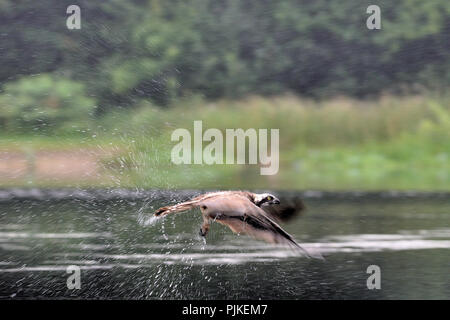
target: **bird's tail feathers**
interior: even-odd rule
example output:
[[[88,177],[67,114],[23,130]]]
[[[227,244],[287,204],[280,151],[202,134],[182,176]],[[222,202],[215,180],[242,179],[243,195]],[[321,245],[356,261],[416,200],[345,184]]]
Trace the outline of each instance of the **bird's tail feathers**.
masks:
[[[173,213],[186,211],[194,208],[198,206],[198,200],[192,200],[194,201],[189,201],[178,204],[172,206],[168,206],[162,207],[158,209],[154,212],[154,216],[159,216],[157,217],[165,216],[165,215]]]

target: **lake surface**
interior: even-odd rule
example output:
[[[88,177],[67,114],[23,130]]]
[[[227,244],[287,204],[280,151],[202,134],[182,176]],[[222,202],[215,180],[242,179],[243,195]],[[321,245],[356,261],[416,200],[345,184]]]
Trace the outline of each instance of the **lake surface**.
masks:
[[[153,221],[150,213],[158,207],[197,195],[198,191],[169,192],[85,191],[0,190],[0,298],[117,299],[384,299],[450,299],[450,200],[448,194],[433,195],[384,193],[370,194],[359,193],[331,194],[316,192],[281,192],[281,198],[302,197],[308,209],[305,214],[282,226],[306,247],[320,252],[326,260],[308,259],[287,248],[256,241],[243,235],[234,235],[228,228],[214,223],[205,241],[198,233],[202,218],[198,211],[182,213]],[[369,276],[366,269],[371,265],[379,266],[381,273],[381,289],[368,290],[366,282]],[[67,267],[72,265],[80,267],[81,288],[70,290],[67,286]]]

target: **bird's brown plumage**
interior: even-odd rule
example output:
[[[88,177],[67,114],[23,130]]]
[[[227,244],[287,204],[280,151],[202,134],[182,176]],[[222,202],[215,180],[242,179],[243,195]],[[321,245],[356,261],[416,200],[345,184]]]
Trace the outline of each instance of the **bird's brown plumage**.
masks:
[[[215,221],[228,227],[234,232],[247,234],[261,240],[271,243],[287,244],[306,252],[300,245],[269,216],[269,214],[256,204],[255,199],[260,195],[245,191],[224,191],[204,194],[196,197],[191,200],[171,206],[162,207],[155,211],[155,216],[163,216],[171,213],[180,212],[196,208],[200,208],[203,218],[203,222],[200,232],[203,237],[208,233],[211,221]]]

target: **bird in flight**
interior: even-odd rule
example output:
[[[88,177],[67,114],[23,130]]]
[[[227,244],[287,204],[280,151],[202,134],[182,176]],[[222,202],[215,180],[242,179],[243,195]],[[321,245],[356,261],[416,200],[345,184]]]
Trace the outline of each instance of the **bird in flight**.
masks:
[[[215,221],[228,227],[235,233],[242,233],[250,235],[257,239],[263,240],[270,243],[285,244],[301,250],[309,257],[313,256],[303,248],[285,231],[280,227],[276,221],[283,220],[303,208],[303,203],[289,206],[280,206],[280,200],[272,194],[266,193],[258,194],[246,191],[222,191],[207,193],[196,197],[188,201],[169,206],[162,207],[155,211],[154,216],[161,217],[173,213],[182,212],[196,208],[200,208],[202,214],[203,220],[200,230],[200,236],[206,236],[209,230],[211,221]]]

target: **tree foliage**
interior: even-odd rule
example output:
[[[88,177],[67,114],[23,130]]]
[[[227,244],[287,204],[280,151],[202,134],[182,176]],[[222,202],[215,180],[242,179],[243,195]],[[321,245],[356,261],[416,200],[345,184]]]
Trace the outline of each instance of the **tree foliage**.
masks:
[[[422,88],[446,90],[450,82],[450,2],[446,0],[418,0],[378,1],[382,17],[382,30],[370,30],[366,29],[367,3],[353,0],[336,1],[282,0],[230,0],[226,1],[204,0],[157,0],[63,1],[0,0],[1,45],[0,50],[0,83],[5,91],[11,81],[41,73],[52,73],[61,79],[66,78],[83,84],[90,96],[98,102],[100,113],[119,106],[128,107],[143,97],[163,106],[176,98],[191,94],[201,94],[208,98],[235,97],[251,94],[276,94],[289,91],[302,95],[321,97],[339,94],[361,97],[386,91],[415,90]],[[71,3],[81,6],[82,30],[67,30],[66,25],[66,9]]]

